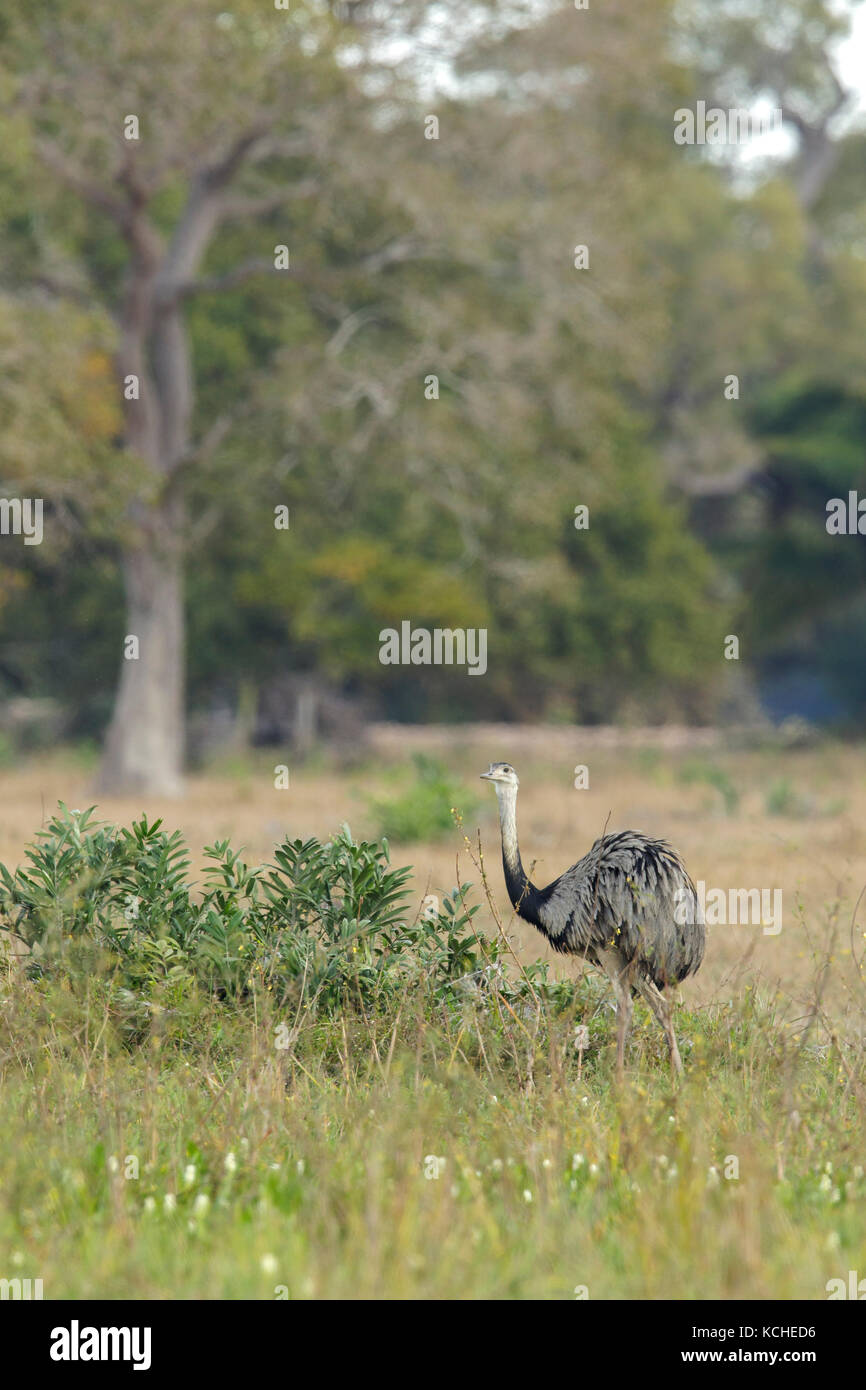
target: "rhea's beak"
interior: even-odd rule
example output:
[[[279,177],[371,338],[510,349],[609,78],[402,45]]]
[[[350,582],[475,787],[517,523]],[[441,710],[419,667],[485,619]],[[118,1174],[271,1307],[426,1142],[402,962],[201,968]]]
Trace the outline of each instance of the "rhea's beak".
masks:
[[[492,769],[487,772],[480,775],[480,779],[485,780],[496,780],[495,776]]]

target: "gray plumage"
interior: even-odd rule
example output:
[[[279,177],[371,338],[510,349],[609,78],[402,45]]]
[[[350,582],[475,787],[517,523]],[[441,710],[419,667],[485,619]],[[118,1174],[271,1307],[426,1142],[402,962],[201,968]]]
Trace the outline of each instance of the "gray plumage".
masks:
[[[535,925],[557,951],[580,956],[604,972],[613,984],[617,1000],[617,1067],[622,1072],[626,1039],[631,1023],[633,994],[640,991],[665,1031],[674,1070],[682,1070],[671,1017],[671,1002],[663,992],[696,971],[702,962],[705,945],[705,930],[695,887],[678,854],[664,841],[630,831],[606,835],[596,841],[587,854],[546,888],[539,889],[527,879],[520,856],[516,824],[517,775],[509,763],[496,763],[481,777],[494,783],[499,805],[504,873],[510,900],[521,917]]]
[[[626,961],[636,961],[659,988],[678,982],[699,968],[705,948],[702,924],[694,931],[688,920],[696,921],[698,903],[694,885],[677,853],[663,840],[652,839],[632,830],[600,837],[586,855],[539,895],[539,925],[555,950],[594,957],[599,949],[616,948]],[[677,914],[684,920],[681,926],[676,920]]]

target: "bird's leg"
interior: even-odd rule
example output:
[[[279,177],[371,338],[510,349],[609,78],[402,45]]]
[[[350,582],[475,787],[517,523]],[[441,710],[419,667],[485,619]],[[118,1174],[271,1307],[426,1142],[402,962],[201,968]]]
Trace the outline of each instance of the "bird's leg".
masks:
[[[611,982],[616,996],[617,1043],[616,1064],[617,1079],[622,1080],[624,1075],[625,1049],[632,1022],[633,1012],[633,1002],[631,992],[630,969],[615,952],[606,952],[600,955],[600,964]]]
[[[620,993],[617,1004],[617,1073],[618,1079],[622,1080],[624,1074],[625,1052],[626,1044],[631,1027],[633,1012],[633,1003],[629,987],[625,987]]]
[[[665,1034],[668,1045],[671,1065],[676,1075],[682,1075],[683,1067],[677,1044],[672,1017],[672,1001],[650,980],[643,976],[639,976],[637,983],[641,993],[655,1015]]]

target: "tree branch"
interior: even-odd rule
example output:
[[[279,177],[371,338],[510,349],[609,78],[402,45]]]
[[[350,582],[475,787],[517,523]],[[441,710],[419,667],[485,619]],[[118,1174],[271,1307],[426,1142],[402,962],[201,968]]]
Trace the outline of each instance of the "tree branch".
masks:
[[[114,196],[102,185],[79,169],[60,148],[50,141],[42,139],[36,143],[37,152],[49,169],[68,187],[89,204],[107,213],[122,228],[128,219],[129,209],[125,201]]]
[[[288,159],[309,157],[313,152],[313,147],[309,136],[264,136],[255,148],[249,152],[248,162],[253,165],[257,165],[270,158]]]
[[[397,238],[385,246],[365,257],[361,262],[361,268],[372,273],[378,273],[390,265],[413,260],[432,259],[436,253],[432,246],[425,246],[418,238],[407,236]]]
[[[201,182],[208,191],[217,191],[225,187],[232,179],[254,148],[268,133],[271,127],[271,120],[261,120],[235,140],[223,157],[205,168],[201,177]]]
[[[186,207],[177,226],[155,288],[156,301],[163,310],[169,308],[194,291],[224,288],[236,283],[235,274],[244,278],[253,271],[249,269],[239,270],[229,279],[195,282],[192,278],[200,264],[216,228],[223,217],[253,215],[252,203],[256,202],[259,215],[280,205],[285,199],[312,191],[312,182],[305,189],[303,181],[281,191],[277,199],[271,194],[256,200],[224,197],[222,192],[246,161],[257,162],[262,155],[261,146],[271,123],[263,120],[250,128],[234,142],[222,158],[200,170],[192,181]]]
[[[31,283],[38,288],[43,289],[54,295],[86,308],[92,308],[94,300],[93,291],[85,286],[65,281],[48,272],[40,272],[32,278]]]
[[[835,93],[832,105],[816,119],[810,120],[779,96],[779,104],[784,120],[795,128],[798,134],[800,145],[796,184],[798,199],[802,208],[808,212],[818,200],[838,161],[839,153],[838,144],[832,139],[829,129],[831,123],[850,101],[852,93],[845,89],[826,50],[821,49],[822,63]],[[777,92],[781,93],[787,77],[784,64],[775,82]]]
[[[378,316],[377,310],[372,308],[363,308],[351,313],[347,313],[336,331],[326,344],[325,349],[326,354],[332,359],[338,357],[346,347],[353,336],[366,324],[375,320]]]
[[[682,474],[673,479],[674,485],[690,497],[703,498],[732,496],[744,491],[758,481],[762,475],[760,470],[756,470],[753,466],[746,466],[726,474],[716,475]]]
[[[242,411],[227,413],[218,416],[205,433],[199,442],[190,450],[190,459],[196,463],[201,463],[209,460],[229,433]]]
[[[240,263],[228,271],[222,274],[184,283],[177,287],[176,292],[178,299],[187,298],[200,293],[213,293],[232,288],[237,285],[258,274],[286,274],[283,270],[277,270],[272,261],[262,257],[256,257]]]
[[[225,197],[220,202],[220,217],[227,220],[252,220],[269,214],[280,209],[293,200],[311,196],[321,189],[321,181],[316,178],[309,178],[287,186],[281,190],[260,196],[247,196]]]

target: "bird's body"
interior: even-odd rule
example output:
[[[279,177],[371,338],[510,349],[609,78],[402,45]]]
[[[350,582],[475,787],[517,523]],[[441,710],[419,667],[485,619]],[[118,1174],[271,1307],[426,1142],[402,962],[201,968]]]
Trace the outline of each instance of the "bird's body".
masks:
[[[547,887],[539,889],[529,881],[521,862],[516,825],[517,776],[510,764],[493,764],[484,778],[494,783],[499,804],[504,874],[510,900],[520,916],[537,927],[556,951],[577,955],[606,973],[616,992],[618,1021],[617,1062],[621,1071],[632,1011],[632,994],[641,992],[665,1031],[674,1068],[682,1070],[665,989],[698,970],[704,955],[705,931],[694,884],[677,853],[663,841],[630,830],[599,838],[586,855]]]
[[[506,881],[511,877],[512,902],[523,917],[538,927],[558,952],[583,955],[595,965],[599,952],[615,948],[627,962],[634,961],[660,989],[680,981],[699,967],[703,954],[703,932],[698,940],[675,921],[674,905],[681,900],[686,907],[679,915],[688,917],[690,904],[698,905],[694,886],[678,855],[664,841],[651,839],[637,832],[628,831],[599,838],[587,854],[546,888],[527,892],[506,862]]]

